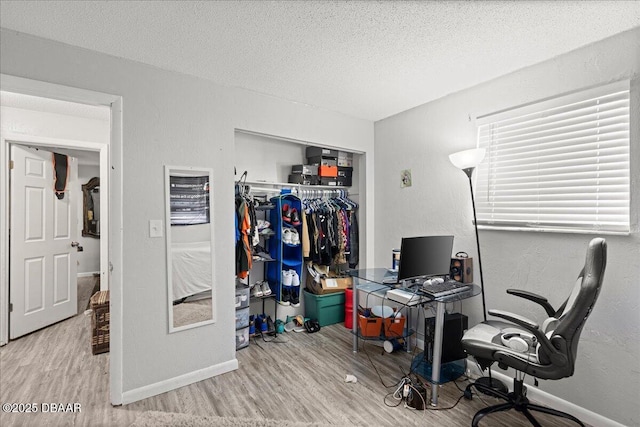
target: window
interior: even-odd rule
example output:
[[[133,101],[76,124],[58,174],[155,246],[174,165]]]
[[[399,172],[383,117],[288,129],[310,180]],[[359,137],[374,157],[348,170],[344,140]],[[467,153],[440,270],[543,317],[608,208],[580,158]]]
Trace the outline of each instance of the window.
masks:
[[[486,149],[486,157],[476,170],[476,200],[478,226],[487,228],[528,229],[546,231],[610,232],[628,233],[630,229],[629,220],[630,169],[629,162],[629,82],[625,81],[543,101],[479,118],[478,147]]]

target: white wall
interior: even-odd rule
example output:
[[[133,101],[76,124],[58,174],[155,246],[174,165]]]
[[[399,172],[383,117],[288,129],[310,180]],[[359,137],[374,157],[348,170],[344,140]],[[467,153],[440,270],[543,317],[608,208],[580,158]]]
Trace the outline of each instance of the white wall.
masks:
[[[1,120],[0,125],[2,132],[7,132],[35,136],[93,142],[108,142],[110,134],[110,124],[108,120],[102,120],[72,115],[17,108],[3,105],[0,109]],[[86,154],[86,159],[92,159],[92,166],[79,161],[78,174],[78,182],[69,182],[70,189],[78,198],[78,241],[84,250],[77,254],[78,266],[78,274],[100,272],[100,254],[99,239],[82,236],[82,202],[83,198],[81,186],[94,176],[99,176],[99,153]]]
[[[224,372],[236,366],[234,335],[234,234],[233,203],[234,129],[238,128],[307,141],[334,141],[338,144],[369,152],[373,146],[373,123],[241,90],[221,87],[211,82],[154,68],[90,51],[2,29],[0,41],[1,73],[123,96],[123,266],[123,305],[115,311],[122,311],[122,371],[123,399],[124,403],[169,389],[179,382],[192,380],[204,373]],[[215,274],[217,323],[172,334],[168,333],[165,239],[149,238],[149,219],[164,219],[163,164],[213,167],[213,220],[215,239]]]
[[[640,353],[640,291],[638,285],[640,274],[640,238],[638,226],[640,170],[640,28],[421,106],[375,123],[376,233],[375,264],[389,265],[391,248],[398,247],[401,235],[455,234],[454,251],[465,251],[477,259],[468,183],[465,175],[450,164],[448,157],[450,153],[475,146],[476,134],[475,117],[566,92],[627,78],[632,78],[631,138],[631,181],[633,234],[626,236],[605,236],[608,242],[608,262],[603,288],[598,301],[582,333],[574,377],[558,381],[540,381],[540,389],[625,425],[640,425],[637,399],[640,393],[640,375],[637,358]],[[566,298],[583,264],[587,244],[593,235],[522,232],[480,231],[480,238],[488,308],[501,308],[540,320],[545,313],[534,304],[506,295],[506,288],[521,288],[547,296],[556,308]],[[470,315],[470,326],[481,320],[481,298],[463,302],[462,311]],[[413,187],[399,189],[400,169],[413,170]]]

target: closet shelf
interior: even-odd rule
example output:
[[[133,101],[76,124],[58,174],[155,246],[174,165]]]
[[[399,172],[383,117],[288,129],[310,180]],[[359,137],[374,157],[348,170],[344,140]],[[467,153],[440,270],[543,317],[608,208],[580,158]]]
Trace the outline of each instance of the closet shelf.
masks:
[[[283,187],[290,188],[300,188],[313,190],[314,189],[325,189],[334,190],[339,189],[344,190],[348,190],[352,187],[341,186],[321,185],[310,185],[290,183],[285,183],[262,181],[246,181],[245,183],[251,186],[256,185],[263,185]],[[271,188],[267,189],[259,189],[252,186],[252,190],[259,191],[261,190],[266,191],[274,191],[280,189],[275,189]]]

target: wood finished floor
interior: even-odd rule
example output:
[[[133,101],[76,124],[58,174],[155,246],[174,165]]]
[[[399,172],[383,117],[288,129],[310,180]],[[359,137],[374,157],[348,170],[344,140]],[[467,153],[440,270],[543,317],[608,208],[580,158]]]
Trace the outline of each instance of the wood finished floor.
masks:
[[[14,414],[0,413],[1,426],[129,426],[142,411],[155,411],[263,419],[321,422],[338,426],[354,425],[375,426],[419,425],[424,426],[470,426],[474,412],[498,400],[486,397],[462,400],[452,410],[420,411],[385,405],[384,396],[394,388],[384,388],[376,370],[386,385],[393,385],[401,376],[401,367],[406,370],[410,364],[411,355],[403,352],[389,354],[370,342],[362,343],[358,354],[351,352],[351,333],[341,324],[326,327],[316,334],[286,333],[271,343],[253,339],[250,346],[238,352],[239,370],[121,407],[112,407],[109,402],[109,353],[92,356],[89,343],[90,317],[83,314],[86,301],[77,316],[11,342],[0,349],[0,402],[34,402],[81,403],[81,413]],[[528,426],[528,422],[520,413],[510,412],[486,416],[482,425],[499,427]],[[452,406],[462,394],[453,382],[440,387],[440,408]],[[567,421],[536,413],[541,425],[557,427],[575,425]],[[356,375],[358,383],[344,383],[345,374]],[[459,386],[463,389],[467,382],[460,381]]]

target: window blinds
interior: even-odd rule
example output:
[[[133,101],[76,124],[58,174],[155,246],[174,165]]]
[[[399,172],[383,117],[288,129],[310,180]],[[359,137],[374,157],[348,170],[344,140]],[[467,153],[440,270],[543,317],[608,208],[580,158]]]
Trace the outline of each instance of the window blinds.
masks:
[[[629,160],[629,83],[626,81],[552,99],[492,115],[479,119],[478,146],[486,149],[486,157],[476,170],[476,201],[478,224],[503,228],[531,228],[540,230],[629,232],[629,201],[630,183]]]

